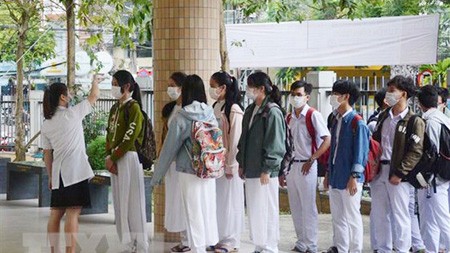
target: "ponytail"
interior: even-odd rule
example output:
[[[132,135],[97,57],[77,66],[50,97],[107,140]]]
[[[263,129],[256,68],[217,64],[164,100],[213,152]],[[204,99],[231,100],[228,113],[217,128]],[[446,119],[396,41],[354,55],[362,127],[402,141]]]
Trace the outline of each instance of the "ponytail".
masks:
[[[135,82],[133,86],[134,87],[132,97],[139,105],[141,109],[142,110],[143,110],[142,103],[140,87],[139,87],[138,83]]]
[[[281,101],[281,94],[277,86],[276,85],[272,85],[271,87],[271,91],[269,95],[270,96],[269,99],[274,103],[275,103],[282,108]]]
[[[52,118],[54,115],[59,105],[59,100],[61,95],[68,95],[68,91],[66,85],[62,83],[53,83],[53,84],[46,88],[44,92],[43,103],[44,118],[48,120]]]

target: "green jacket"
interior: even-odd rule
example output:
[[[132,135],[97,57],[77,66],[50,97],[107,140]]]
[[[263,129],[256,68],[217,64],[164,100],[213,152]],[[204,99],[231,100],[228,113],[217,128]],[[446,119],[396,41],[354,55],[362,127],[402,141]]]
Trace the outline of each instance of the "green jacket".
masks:
[[[278,107],[272,107],[268,113],[267,118],[262,117],[264,108],[268,102],[269,97],[266,97],[256,114],[250,127],[249,124],[255,107],[255,103],[251,104],[245,111],[242,124],[242,133],[238,145],[237,160],[240,166],[244,171],[246,178],[259,178],[262,172],[270,173],[272,177],[277,177],[282,159],[286,152],[285,141],[285,134],[286,128],[283,113]]]
[[[404,179],[407,174],[411,171],[420,160],[423,152],[423,143],[425,127],[425,123],[422,118],[416,117],[412,134],[414,141],[411,138],[405,153],[406,137],[406,128],[409,120],[414,113],[410,109],[403,119],[400,120],[397,124],[395,133],[392,153],[390,167],[390,171],[389,175],[396,175],[401,178]],[[389,116],[389,111],[392,109],[387,109],[379,114],[376,130],[373,134],[373,138],[377,141],[381,143],[382,129],[384,120]]]
[[[127,151],[136,151],[135,141],[142,145],[144,134],[143,127],[142,129],[144,119],[139,105],[135,100],[131,100],[129,105],[125,104],[120,104],[120,102],[115,103],[111,108],[108,122],[106,142],[106,154],[110,156],[112,161],[117,162]]]

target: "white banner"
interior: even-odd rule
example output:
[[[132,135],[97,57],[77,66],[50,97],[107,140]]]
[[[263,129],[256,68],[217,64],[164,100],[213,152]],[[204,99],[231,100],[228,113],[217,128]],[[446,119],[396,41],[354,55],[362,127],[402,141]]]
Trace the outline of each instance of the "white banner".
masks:
[[[415,65],[436,63],[437,55],[437,47],[439,24],[439,15],[434,15],[390,17],[348,20],[330,20],[276,23],[234,24],[226,25],[226,32],[231,68],[257,67],[301,67],[324,66],[358,66],[381,65]]]

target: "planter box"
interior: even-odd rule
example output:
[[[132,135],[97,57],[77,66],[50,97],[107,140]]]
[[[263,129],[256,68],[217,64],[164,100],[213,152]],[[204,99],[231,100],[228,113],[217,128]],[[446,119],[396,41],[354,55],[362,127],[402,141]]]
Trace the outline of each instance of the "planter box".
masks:
[[[0,194],[2,194],[6,193],[7,187],[7,163],[10,162],[10,158],[6,158],[0,157]]]
[[[94,171],[95,177],[91,180],[89,184],[90,188],[91,202],[91,208],[83,208],[81,214],[93,214],[108,213],[108,202],[109,188],[111,185],[111,175],[108,171],[104,170],[105,171]],[[151,222],[152,218],[152,188],[150,185],[151,177],[144,176],[144,182],[146,202],[146,218],[147,222]]]
[[[48,175],[45,166],[43,162],[8,162],[6,170],[6,186],[7,200],[35,199],[38,198],[38,207],[50,207],[51,192],[48,188]],[[91,199],[91,208],[83,208],[81,214],[95,214],[108,213],[108,206],[109,188],[111,185],[110,173],[107,171],[94,171],[95,175],[93,179],[91,179],[89,183]],[[152,218],[152,188],[150,185],[151,177],[145,175],[144,179],[146,202],[146,210],[147,222],[151,222]]]
[[[94,171],[95,176],[89,182],[89,187],[91,202],[91,208],[83,208],[80,215],[91,214],[95,214],[108,213],[108,205],[109,187],[111,184],[110,177],[110,173],[107,171]]]
[[[34,198],[39,198],[39,207],[49,206],[50,200],[50,191],[48,188],[48,175],[45,166],[43,162],[8,162],[7,165],[7,200],[36,199]]]

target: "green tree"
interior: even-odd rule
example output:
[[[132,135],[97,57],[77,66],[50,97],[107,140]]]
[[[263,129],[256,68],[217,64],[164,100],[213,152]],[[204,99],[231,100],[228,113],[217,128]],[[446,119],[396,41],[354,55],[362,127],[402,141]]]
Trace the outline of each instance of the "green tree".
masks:
[[[24,70],[28,64],[27,60],[33,61],[34,57],[38,57],[39,53],[35,52],[34,56],[27,57],[26,53],[30,52],[32,48],[27,45],[30,40],[30,30],[39,28],[40,21],[41,1],[27,0],[0,0],[0,4],[7,14],[8,18],[7,22],[11,23],[14,29],[9,38],[12,38],[6,43],[12,45],[15,41],[15,60],[17,64],[17,90],[15,98],[16,105],[15,118],[15,149],[16,161],[21,161],[25,160],[26,147],[24,141],[24,125],[22,121],[23,107],[23,90]],[[12,52],[2,46],[2,53],[5,49],[5,56],[1,56],[3,57],[11,59]],[[44,54],[44,58],[48,56]]]

